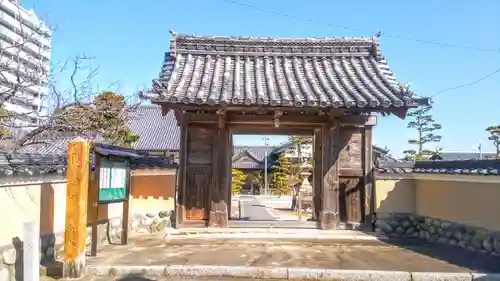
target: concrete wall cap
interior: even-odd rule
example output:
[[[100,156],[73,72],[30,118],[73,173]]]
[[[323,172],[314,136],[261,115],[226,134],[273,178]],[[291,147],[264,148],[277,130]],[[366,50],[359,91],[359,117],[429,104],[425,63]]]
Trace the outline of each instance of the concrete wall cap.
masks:
[[[437,272],[415,272],[393,271],[361,270],[353,270],[310,268],[257,267],[237,266],[201,265],[180,265],[158,266],[109,266],[89,265],[86,269],[86,273],[92,276],[123,276],[135,274],[150,276],[212,277],[223,277],[244,278],[298,280],[329,280],[360,281],[364,280],[373,281],[471,281],[475,280],[486,281],[500,281],[500,273],[459,273]]]
[[[459,273],[437,272],[411,272],[412,278],[413,281],[472,281],[472,274],[470,273]]]

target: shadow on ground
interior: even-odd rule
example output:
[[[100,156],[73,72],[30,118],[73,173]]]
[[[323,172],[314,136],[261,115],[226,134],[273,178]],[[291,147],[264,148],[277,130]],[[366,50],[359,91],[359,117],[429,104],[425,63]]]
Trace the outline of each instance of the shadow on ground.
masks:
[[[392,238],[389,240],[383,242],[409,251],[411,251],[461,267],[470,269],[473,272],[498,273],[500,272],[500,257],[484,253],[437,243],[424,241],[419,239],[405,238]]]
[[[428,241],[423,239],[395,236],[391,235],[389,240],[384,242],[401,248],[410,251],[465,268],[478,272],[500,273],[500,257],[463,248],[442,243]],[[369,234],[373,234],[376,228],[376,221],[390,215],[399,213],[406,214],[415,214],[416,211],[411,206],[410,202],[415,202],[415,199],[410,191],[411,189],[407,182],[403,181],[397,181],[392,190],[386,194],[386,197],[381,201],[373,218],[366,217],[365,220],[372,221],[370,229],[364,229],[363,231]]]
[[[426,241],[418,238],[396,237],[389,237],[389,239],[384,241],[383,243],[401,248],[402,249],[413,252],[452,264],[460,267],[469,269],[471,272],[494,273],[500,273],[500,257],[489,254],[443,244],[435,242]],[[375,235],[375,223],[373,223],[370,229],[363,229],[362,232],[371,235]]]

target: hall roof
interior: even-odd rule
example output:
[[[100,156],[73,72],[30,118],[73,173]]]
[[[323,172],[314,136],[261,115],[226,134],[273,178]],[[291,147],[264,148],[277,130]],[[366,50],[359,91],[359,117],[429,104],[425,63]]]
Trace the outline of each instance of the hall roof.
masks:
[[[152,90],[142,95],[156,103],[220,106],[232,106],[313,107],[356,108],[376,109],[404,107],[415,107],[422,103],[428,103],[427,99],[418,97],[405,86],[399,83],[381,53],[377,38],[276,38],[220,37],[183,35],[172,33],[170,52],[166,53],[163,66],[159,78],[153,80]]]

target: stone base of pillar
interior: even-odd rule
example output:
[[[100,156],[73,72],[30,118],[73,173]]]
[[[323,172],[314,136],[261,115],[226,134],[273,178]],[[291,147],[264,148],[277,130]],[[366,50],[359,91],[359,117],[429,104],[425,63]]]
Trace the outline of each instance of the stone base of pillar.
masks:
[[[174,214],[175,212],[175,222],[171,222],[173,223],[173,227],[177,229],[180,228],[184,220],[185,212],[184,206],[180,205],[177,205]]]
[[[318,222],[319,228],[323,230],[335,230],[339,228],[338,220],[338,216],[336,215],[332,212],[323,212],[320,214],[320,218]]]
[[[63,278],[68,278],[75,279],[80,278],[83,276],[85,269],[86,260],[85,259],[85,253],[82,254],[82,255],[77,258],[73,261],[65,261],[63,264]]]
[[[209,227],[220,228],[227,228],[229,227],[228,222],[228,207],[226,202],[225,201],[222,201],[218,202],[211,202],[211,205],[209,221]]]

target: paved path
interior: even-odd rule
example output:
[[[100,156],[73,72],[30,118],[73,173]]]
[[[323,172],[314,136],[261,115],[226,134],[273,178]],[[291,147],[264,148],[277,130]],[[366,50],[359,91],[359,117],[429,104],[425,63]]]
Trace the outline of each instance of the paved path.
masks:
[[[257,196],[257,199],[261,204],[271,208],[282,209],[290,209],[292,205],[292,196],[283,196],[279,197],[273,196],[267,196],[259,195],[261,196]]]
[[[231,228],[281,228],[304,229],[312,229],[317,228],[316,222],[310,221],[298,221],[298,218],[292,214],[288,214],[281,216],[279,211],[273,209],[262,203],[264,199],[260,196],[242,195],[238,198],[241,200],[242,216],[242,220],[231,221],[229,224]]]
[[[398,242],[394,241],[387,242],[360,240],[310,239],[272,239],[263,237],[255,239],[226,239],[194,238],[173,236],[164,241],[162,235],[141,235],[135,237],[131,237],[128,245],[111,245],[103,246],[99,251],[97,257],[90,257],[87,261],[89,265],[111,266],[116,265],[213,265],[271,267],[346,269],[377,270],[388,270],[418,272],[500,272],[500,257],[491,256],[445,245],[441,245],[412,240]]]
[[[246,220],[255,221],[274,221],[278,218],[270,212],[266,206],[262,205],[260,201],[255,196],[245,195],[240,196],[242,211],[242,218]]]

